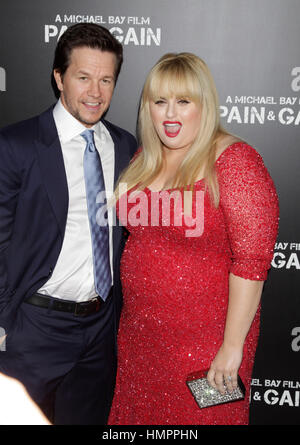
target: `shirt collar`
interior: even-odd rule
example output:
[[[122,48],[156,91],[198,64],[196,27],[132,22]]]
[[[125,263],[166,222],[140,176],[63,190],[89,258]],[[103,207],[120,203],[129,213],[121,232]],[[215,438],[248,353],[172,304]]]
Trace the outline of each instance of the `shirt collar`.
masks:
[[[60,141],[63,143],[65,143],[78,136],[87,128],[81,123],[65,108],[60,99],[59,99],[55,106],[53,110],[53,115],[57,129]],[[99,137],[102,142],[105,137],[105,127],[100,121],[90,128],[90,129],[95,131],[96,135]]]

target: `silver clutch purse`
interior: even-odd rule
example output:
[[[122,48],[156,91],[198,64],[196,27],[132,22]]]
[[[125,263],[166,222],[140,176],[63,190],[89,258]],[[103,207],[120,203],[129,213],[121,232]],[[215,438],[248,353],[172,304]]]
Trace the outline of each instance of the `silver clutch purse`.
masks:
[[[237,388],[230,393],[226,390],[224,394],[222,394],[211,386],[209,384],[206,377],[208,370],[204,370],[202,371],[198,371],[191,374],[187,377],[186,383],[194,398],[196,402],[200,408],[204,408],[212,406],[236,401],[243,400],[245,396],[245,388],[243,383],[240,377],[238,375],[238,384]]]

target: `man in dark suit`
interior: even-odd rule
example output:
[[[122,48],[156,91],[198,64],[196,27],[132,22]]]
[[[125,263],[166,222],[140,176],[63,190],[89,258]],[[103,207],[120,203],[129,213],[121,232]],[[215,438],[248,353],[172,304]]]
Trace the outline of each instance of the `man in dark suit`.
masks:
[[[38,116],[2,129],[0,135],[0,324],[7,334],[5,351],[0,351],[0,371],[21,381],[33,399],[54,424],[106,424],[112,399],[116,368],[116,337],[122,299],[119,271],[119,263],[124,241],[121,228],[115,220],[113,207],[106,205],[120,173],[128,164],[136,149],[136,141],[132,135],[102,118],[109,106],[122,62],[122,46],[106,29],[94,24],[78,24],[69,28],[62,36],[57,45],[53,67],[53,85],[60,97],[55,106]]]

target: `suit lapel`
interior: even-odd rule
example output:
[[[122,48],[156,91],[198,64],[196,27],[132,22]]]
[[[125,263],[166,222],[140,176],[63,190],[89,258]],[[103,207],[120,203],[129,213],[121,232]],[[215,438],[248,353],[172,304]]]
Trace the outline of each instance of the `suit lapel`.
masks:
[[[122,136],[119,130],[115,126],[111,125],[109,121],[101,120],[108,130],[113,140],[114,145],[115,157],[114,183],[115,187],[121,173],[128,164],[130,160],[130,156],[127,150],[122,150]],[[118,264],[119,258],[119,247],[121,242],[123,227],[119,225],[117,218],[116,219],[116,224],[113,228],[113,260],[114,265]]]
[[[105,125],[109,132],[113,140],[114,146],[115,158],[114,181],[114,185],[115,187],[120,174],[123,170],[128,164],[130,160],[129,154],[126,151],[122,150],[122,136],[119,130],[109,122],[105,120],[100,121]]]
[[[68,190],[67,181],[62,152],[55,124],[53,116],[53,106],[48,110],[39,116],[39,132],[36,144],[42,176],[49,198],[52,208],[57,220],[62,236],[64,235],[68,208]]]
[[[43,180],[47,191],[52,208],[57,220],[62,236],[64,235],[67,217],[68,205],[68,187],[63,157],[58,135],[53,116],[53,106],[48,110],[39,116],[39,133],[36,141],[35,141]],[[122,170],[127,166],[130,159],[129,155],[126,150],[122,150],[122,135],[118,129],[107,121],[102,121],[110,133],[114,143],[115,157],[114,186],[115,185]],[[113,231],[114,245],[114,258],[116,254],[116,248],[119,244],[121,235],[120,227],[115,226]]]

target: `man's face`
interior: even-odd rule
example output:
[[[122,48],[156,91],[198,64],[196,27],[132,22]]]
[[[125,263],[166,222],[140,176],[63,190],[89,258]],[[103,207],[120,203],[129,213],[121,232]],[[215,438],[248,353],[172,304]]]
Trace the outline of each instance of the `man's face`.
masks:
[[[97,123],[108,108],[110,104],[115,84],[116,57],[113,53],[87,47],[79,47],[72,50],[70,57],[70,63],[66,71],[62,77],[58,71],[54,70],[54,75],[58,88],[61,93],[61,101],[64,106],[74,117],[88,128]]]

